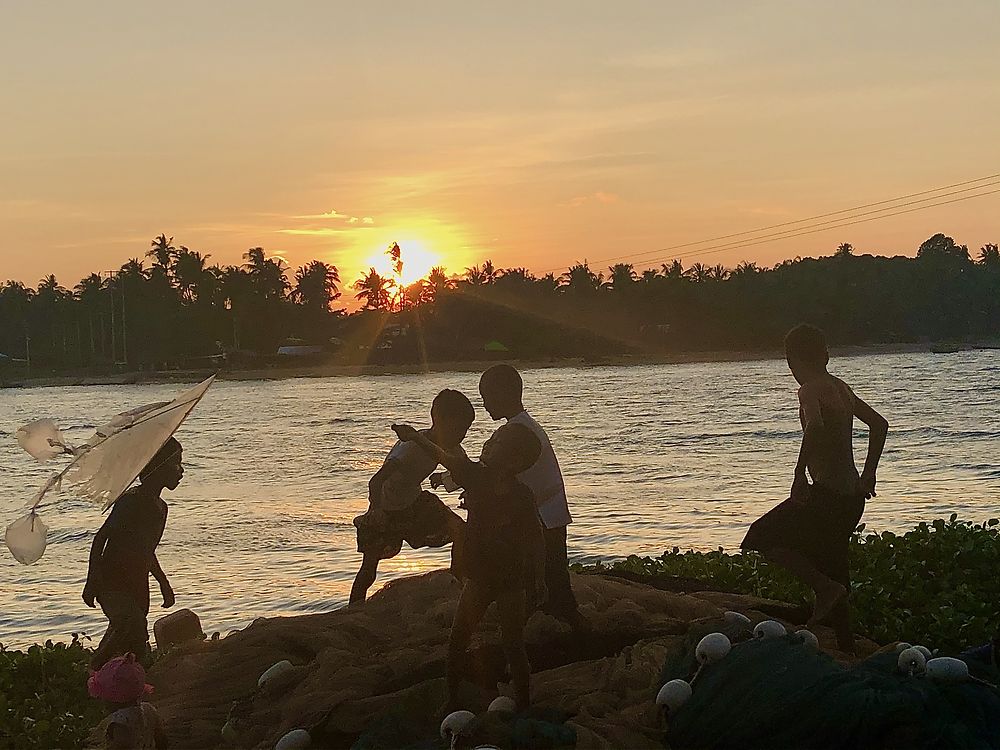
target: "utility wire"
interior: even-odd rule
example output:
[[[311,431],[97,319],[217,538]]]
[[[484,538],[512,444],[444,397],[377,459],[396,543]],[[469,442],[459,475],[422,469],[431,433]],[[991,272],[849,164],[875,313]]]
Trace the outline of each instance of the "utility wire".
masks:
[[[803,224],[832,216],[840,216],[844,219],[849,218],[843,214],[851,214],[864,209],[896,203],[921,196],[931,196],[905,205],[936,200],[946,195],[933,195],[945,190],[991,181],[1000,178],[1000,172],[975,179],[954,183],[936,188],[908,194],[889,199],[859,205],[851,208],[819,214],[801,219],[779,223],[744,231],[665,247],[632,255],[612,257],[594,261],[595,265],[627,259],[638,260],[646,256],[749,235],[799,224]],[[997,183],[988,183],[947,194],[950,195],[991,186]],[[547,270],[543,274],[562,270],[561,267]],[[891,211],[901,206],[888,207],[879,211]],[[804,229],[807,227],[795,227],[795,229]],[[784,230],[790,232],[795,230]]]
[[[856,220],[796,233],[774,239],[770,238],[758,239],[741,243],[729,243],[724,245],[705,248],[679,256],[662,257],[656,260],[645,262],[655,265],[663,262],[681,257],[693,257],[701,255],[708,255],[729,250],[750,247],[771,242],[830,230],[878,220],[885,218],[917,212],[939,206],[962,202],[972,199],[1000,193],[1000,188],[974,195],[969,195],[958,198],[881,215]]]

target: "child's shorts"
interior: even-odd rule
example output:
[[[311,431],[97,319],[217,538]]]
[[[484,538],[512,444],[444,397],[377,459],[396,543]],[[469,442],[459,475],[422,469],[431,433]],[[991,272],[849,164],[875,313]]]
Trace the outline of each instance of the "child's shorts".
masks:
[[[371,510],[353,519],[357,530],[357,541],[358,551],[365,554],[375,554],[380,559],[387,559],[398,555],[404,541],[413,549],[442,547],[454,541],[449,526],[455,518],[462,523],[461,517],[447,506],[434,493],[422,491],[415,502],[406,509],[391,512],[375,513]]]
[[[741,549],[765,552],[769,549],[782,548],[793,550],[802,554],[822,573],[845,586],[850,584],[848,554],[851,535],[860,521],[865,505],[864,497],[857,495],[844,495],[813,484],[807,498],[801,501],[787,500],[779,504],[751,525],[741,545]]]

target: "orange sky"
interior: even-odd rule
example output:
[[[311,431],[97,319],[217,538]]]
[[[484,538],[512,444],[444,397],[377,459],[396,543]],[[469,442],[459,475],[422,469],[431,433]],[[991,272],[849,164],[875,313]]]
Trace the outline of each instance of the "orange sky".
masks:
[[[52,271],[69,287],[88,272],[116,267],[142,253],[160,231],[222,263],[236,263],[246,248],[259,245],[297,265],[317,257],[337,264],[348,283],[391,241],[418,243],[456,272],[489,256],[499,266],[523,265],[541,273],[575,261],[639,255],[657,264],[677,253],[654,254],[655,249],[786,221],[1000,172],[1000,56],[996,51],[1000,6],[996,0],[848,2],[671,3],[571,1],[485,3],[175,2],[154,6],[121,2],[14,4],[4,9],[0,26],[0,113],[0,276],[32,283]],[[734,264],[743,258],[769,264],[786,257],[827,253],[849,240],[862,252],[913,253],[921,240],[941,230],[974,248],[1000,240],[1000,194],[846,229],[689,259]]]

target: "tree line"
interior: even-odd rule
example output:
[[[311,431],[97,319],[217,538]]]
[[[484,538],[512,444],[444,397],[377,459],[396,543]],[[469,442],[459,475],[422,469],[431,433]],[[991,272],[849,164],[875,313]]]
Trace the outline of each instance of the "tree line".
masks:
[[[453,276],[439,266],[413,285],[400,283],[406,250],[394,244],[388,250],[391,272],[383,275],[371,268],[344,290],[338,268],[317,259],[293,270],[260,247],[248,249],[238,265],[209,265],[209,256],[175,243],[164,234],[154,238],[145,259],[132,258],[115,272],[90,274],[69,290],[50,274],[33,288],[12,280],[0,287],[0,354],[42,370],[183,367],[226,353],[231,363],[247,357],[272,355],[282,343],[321,345],[331,360],[350,362],[481,358],[489,345],[520,357],[600,356],[707,349],[751,350],[778,346],[786,329],[803,319],[824,327],[834,343],[858,345],[932,340],[966,341],[992,339],[1000,335],[1000,248],[988,243],[976,253],[941,233],[920,244],[915,257],[858,255],[850,244],[842,244],[828,257],[790,259],[769,268],[745,261],[732,268],[677,260],[640,271],[627,262],[599,270],[580,260],[561,274],[535,275],[525,268],[498,268],[489,259]],[[351,315],[334,306],[344,293],[353,295],[362,308]]]

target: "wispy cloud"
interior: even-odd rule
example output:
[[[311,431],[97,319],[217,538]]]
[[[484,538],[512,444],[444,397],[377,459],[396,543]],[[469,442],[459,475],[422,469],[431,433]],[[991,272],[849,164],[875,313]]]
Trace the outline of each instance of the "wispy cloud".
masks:
[[[362,223],[368,225],[374,224],[374,218],[370,216],[359,217],[349,214],[342,213],[332,208],[330,211],[318,214],[296,215],[288,218],[299,220],[310,220],[314,221],[319,220],[343,222],[349,224],[355,224]]]
[[[620,198],[617,194],[601,191],[597,191],[591,194],[576,197],[564,204],[573,207],[579,207],[588,204],[612,205],[619,202]]]

